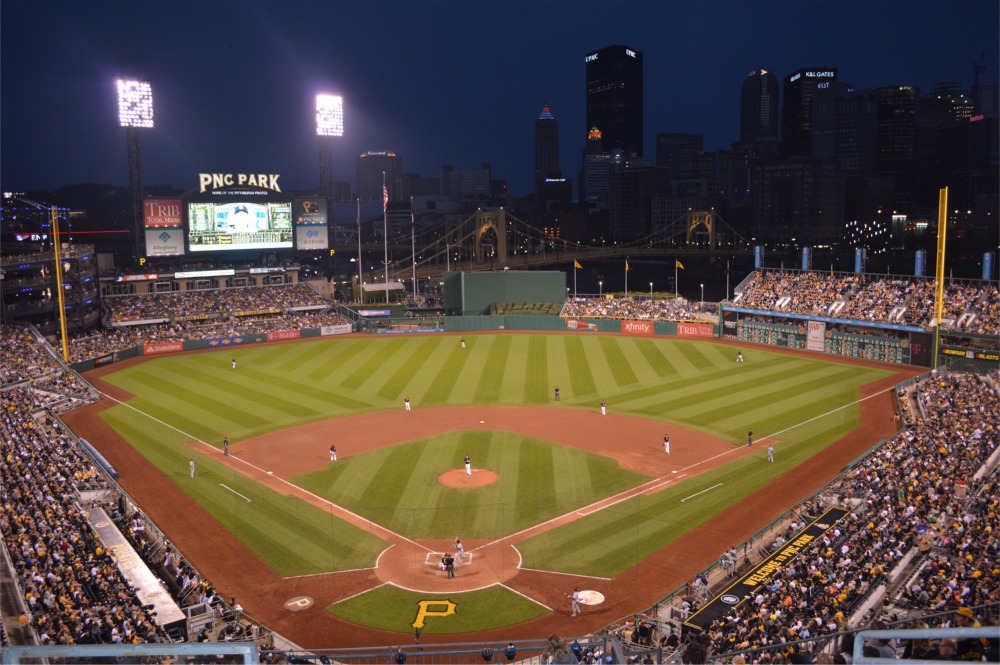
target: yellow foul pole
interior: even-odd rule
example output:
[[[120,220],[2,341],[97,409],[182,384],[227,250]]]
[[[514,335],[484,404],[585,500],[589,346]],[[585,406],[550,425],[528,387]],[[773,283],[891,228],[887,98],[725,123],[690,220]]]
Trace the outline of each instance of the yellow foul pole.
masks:
[[[69,363],[69,357],[67,329],[64,300],[63,277],[62,264],[60,254],[60,244],[58,214],[58,210],[56,206],[51,206],[51,227],[55,264],[55,272],[56,288],[59,312],[59,319],[62,347],[63,359]]]
[[[944,287],[944,278],[946,251],[948,187],[939,190],[937,251],[935,276],[936,280],[934,302],[934,317],[933,321],[934,329],[932,348],[932,367],[936,368],[938,364],[938,348],[940,336],[940,328],[943,311]]]

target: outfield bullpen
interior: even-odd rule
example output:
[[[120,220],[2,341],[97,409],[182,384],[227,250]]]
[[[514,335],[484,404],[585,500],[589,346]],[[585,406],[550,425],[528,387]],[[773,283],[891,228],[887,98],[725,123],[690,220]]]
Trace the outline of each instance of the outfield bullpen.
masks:
[[[305,647],[328,647],[398,642],[399,633],[353,629],[323,609],[386,582],[423,590],[457,591],[499,582],[550,611],[502,618],[519,626],[481,632],[484,638],[538,637],[552,630],[583,632],[650,605],[727,549],[767,523],[893,429],[890,387],[916,372],[860,363],[838,363],[825,356],[743,349],[747,362],[736,366],[734,348],[725,344],[596,335],[465,334],[466,350],[456,336],[354,337],[187,354],[106,368],[99,389],[128,404],[101,414],[117,431],[92,416],[111,405],[110,399],[67,416],[73,429],[96,444],[122,473],[122,484],[173,542],[226,596],[237,593],[248,612]],[[445,580],[425,558],[449,545],[455,533],[477,557],[455,580]],[[447,488],[436,481],[441,472],[460,468],[463,455],[473,454],[475,468],[499,472],[497,481],[484,488]],[[607,600],[570,629],[565,594],[576,584],[602,592]],[[765,463],[763,446],[745,448],[746,426],[775,442],[776,464]],[[286,599],[307,595],[317,604],[298,613],[282,607]],[[194,483],[187,476],[187,457],[195,457],[198,474]],[[226,435],[232,444],[228,460],[217,449]],[[338,463],[328,463],[329,444],[338,445]],[[671,454],[663,452],[662,434],[671,434]],[[402,397],[409,396],[415,410],[403,412]],[[598,414],[600,400],[608,402],[609,416]],[[560,386],[561,401],[553,402],[553,387]],[[387,629],[408,632],[408,623]]]

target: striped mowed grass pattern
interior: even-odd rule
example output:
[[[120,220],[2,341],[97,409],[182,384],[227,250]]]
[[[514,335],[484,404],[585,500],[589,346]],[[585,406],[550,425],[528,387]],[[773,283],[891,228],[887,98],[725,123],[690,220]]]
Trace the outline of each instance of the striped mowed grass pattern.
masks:
[[[296,484],[409,538],[448,538],[460,533],[467,538],[494,538],[513,533],[641,484],[650,478],[620,468],[614,459],[504,431],[476,431],[450,432],[430,438],[347,457],[342,462],[292,479]],[[497,473],[498,481],[471,494],[467,489],[444,486],[433,481],[444,472],[461,468],[466,453],[476,460],[475,465]]]
[[[560,408],[595,408],[604,399],[610,411],[681,424],[742,444],[749,425],[761,436],[786,429],[858,398],[860,386],[887,375],[885,370],[751,349],[744,352],[747,362],[736,365],[734,347],[708,342],[582,334],[465,334],[465,350],[456,336],[400,336],[334,339],[228,349],[224,352],[157,358],[105,377],[108,381],[139,396],[131,406],[183,431],[186,437],[219,444],[225,435],[231,442],[304,423],[361,413],[402,408],[403,395],[408,395],[416,408],[462,405],[552,405],[553,387],[560,386]],[[778,474],[799,454],[811,454],[854,426],[857,407],[782,434],[782,445],[803,444],[767,470],[740,473],[732,479],[740,490],[728,503]],[[644,547],[660,547],[663,535],[650,525],[653,533]],[[125,423],[140,416],[131,411],[114,417]],[[164,458],[165,469],[179,468],[177,459]],[[602,520],[597,515],[581,520],[584,524]],[[238,369],[232,370],[229,359],[238,359]],[[621,510],[635,510],[634,504],[624,503]]]

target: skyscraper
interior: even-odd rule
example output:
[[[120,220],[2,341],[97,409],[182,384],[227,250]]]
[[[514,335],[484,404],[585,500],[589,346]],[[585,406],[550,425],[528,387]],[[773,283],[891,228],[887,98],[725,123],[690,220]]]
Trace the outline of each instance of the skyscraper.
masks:
[[[820,91],[828,89],[837,81],[837,68],[824,67],[801,69],[785,77],[783,84],[783,98],[781,115],[782,131],[781,141],[782,151],[786,156],[805,156],[811,154],[812,113],[812,100]]]
[[[534,189],[537,199],[541,184],[548,178],[552,177],[557,178],[561,176],[559,157],[558,123],[546,102],[535,124],[534,151]]]
[[[360,155],[356,160],[356,174],[357,196],[363,201],[382,201],[382,187],[384,182],[388,190],[390,200],[394,201],[399,200],[399,192],[401,191],[402,163],[401,157],[390,151],[368,151]]]
[[[760,145],[776,147],[779,135],[779,86],[777,76],[763,68],[749,72],[742,86],[740,100],[741,117],[740,140],[744,146]]]
[[[586,128],[598,128],[603,138],[603,149],[607,152],[619,149],[627,156],[635,155],[639,157],[643,156],[643,54],[626,46],[609,46],[585,56],[586,76]]]

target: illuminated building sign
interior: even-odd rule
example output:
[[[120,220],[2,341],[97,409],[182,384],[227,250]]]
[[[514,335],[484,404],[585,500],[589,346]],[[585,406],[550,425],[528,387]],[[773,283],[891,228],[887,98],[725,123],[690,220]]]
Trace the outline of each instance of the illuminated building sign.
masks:
[[[199,190],[202,194],[208,189],[219,189],[228,187],[239,186],[255,187],[280,192],[282,191],[278,182],[281,174],[265,174],[199,173]]]
[[[598,55],[599,54],[596,53],[588,55],[584,58],[586,63],[593,62],[598,60]]]
[[[808,71],[803,74],[808,78],[831,78],[835,77],[835,72],[831,71]]]
[[[636,52],[630,49],[625,49],[625,51],[626,55],[631,56],[629,57],[636,58],[637,57]]]

